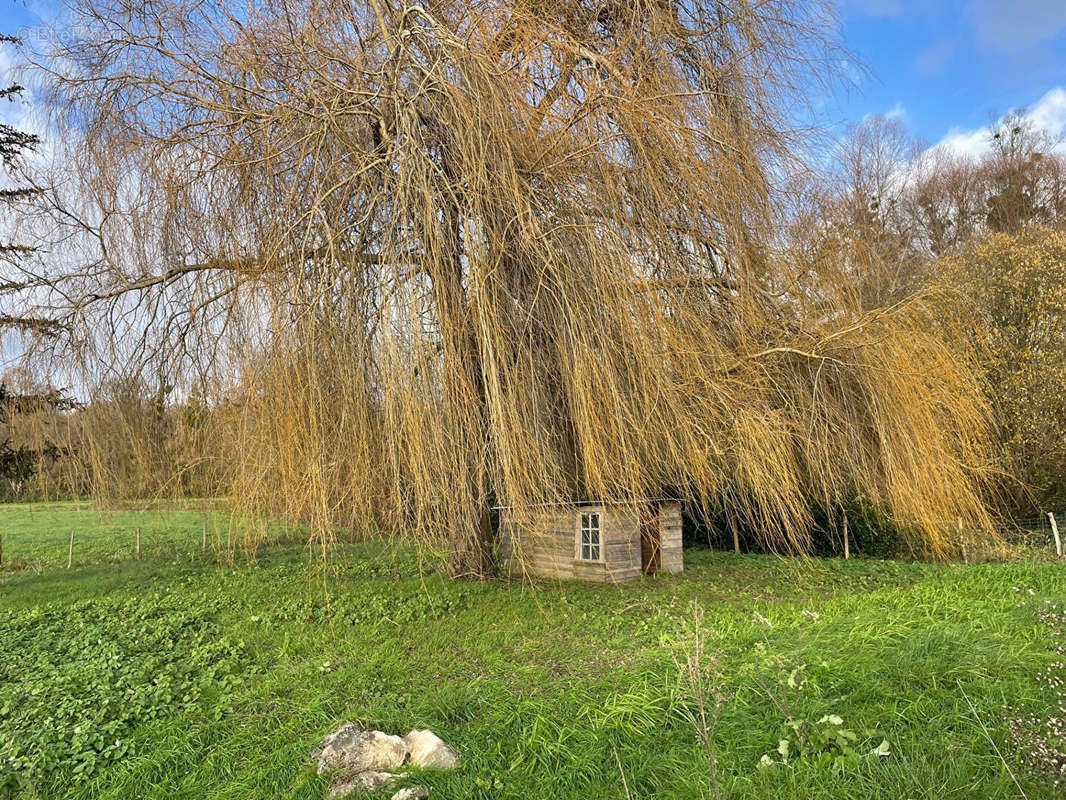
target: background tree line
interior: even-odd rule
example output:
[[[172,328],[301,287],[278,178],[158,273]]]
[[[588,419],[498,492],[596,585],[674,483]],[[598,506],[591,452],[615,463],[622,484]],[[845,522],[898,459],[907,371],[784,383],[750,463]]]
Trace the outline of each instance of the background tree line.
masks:
[[[213,448],[217,455],[217,409],[209,409],[202,390],[190,390],[180,399],[174,399],[171,387],[146,381],[137,373],[106,379],[89,390],[57,386],[47,375],[17,366],[5,372],[0,380],[0,499],[18,500],[98,496],[100,487],[110,487],[108,495],[136,499],[161,496],[212,496],[222,489],[216,457],[205,457]],[[46,265],[57,254],[40,252],[40,240],[20,224],[37,219],[48,193],[31,176],[26,162],[42,144],[39,136],[0,122],[0,199],[4,236],[0,241],[0,262],[25,275],[31,263]],[[29,338],[52,337],[58,333],[51,320],[18,310],[0,317],[0,328]],[[0,101],[15,101],[25,92],[20,84],[0,87]],[[26,339],[5,339],[9,357],[26,346]],[[6,281],[3,292],[21,291],[25,280]],[[0,43],[19,45],[18,38],[0,34]]]
[[[864,303],[874,306],[937,286],[950,292],[943,314],[964,319],[965,343],[975,353],[985,392],[992,408],[998,461],[1005,475],[996,485],[1009,512],[1022,515],[1066,504],[1066,234],[1066,164],[1061,141],[1036,128],[1020,113],[1012,113],[989,129],[986,152],[974,158],[943,147],[928,148],[911,136],[901,120],[875,116],[851,128],[832,151],[829,168],[818,180],[804,188],[803,203],[791,227],[792,243],[807,260],[824,257],[827,251],[860,286]]]
[[[5,375],[0,387],[0,498],[14,501],[87,498],[115,501],[192,497],[209,498],[227,490],[220,433],[227,413],[225,408],[209,407],[201,392],[177,400],[135,379],[116,380],[100,388],[84,401],[77,400],[68,390],[58,389],[14,371]]]

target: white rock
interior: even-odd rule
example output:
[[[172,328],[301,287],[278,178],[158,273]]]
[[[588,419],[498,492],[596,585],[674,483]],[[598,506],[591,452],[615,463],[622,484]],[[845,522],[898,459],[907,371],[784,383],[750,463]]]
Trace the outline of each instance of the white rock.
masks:
[[[457,755],[451,747],[431,731],[414,729],[403,738],[408,752],[408,762],[416,766],[423,768],[450,769],[456,767],[459,762]]]
[[[378,731],[367,731],[351,724],[345,724],[324,739],[318,753],[318,772],[337,771],[346,779],[357,773],[394,769],[401,767],[407,757],[408,746],[403,738]]]
[[[391,796],[391,800],[426,800],[429,796],[429,790],[425,787],[407,787],[399,790]]]
[[[368,770],[349,777],[336,780],[330,785],[329,798],[343,798],[358,790],[364,792],[373,792],[383,787],[392,780],[395,776],[391,773]]]

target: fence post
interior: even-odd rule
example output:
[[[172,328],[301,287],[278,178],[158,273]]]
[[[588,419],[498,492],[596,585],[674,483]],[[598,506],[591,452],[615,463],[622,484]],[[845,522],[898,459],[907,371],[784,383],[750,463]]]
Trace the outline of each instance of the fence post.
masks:
[[[964,563],[968,563],[968,555],[964,533],[963,519],[960,516],[957,521],[961,551]]]
[[[1048,512],[1047,515],[1050,521],[1053,535],[1057,557],[1062,558],[1063,553],[1062,544],[1057,526],[1057,523],[1053,512]]]
[[[139,526],[136,530],[136,539],[135,556],[135,560],[139,561],[141,558],[141,529]]]
[[[68,558],[68,568],[69,570],[72,566],[74,545],[75,531],[71,530],[69,543]]]
[[[850,558],[848,522],[846,513],[846,511],[843,516],[844,532],[844,557],[846,561]]]

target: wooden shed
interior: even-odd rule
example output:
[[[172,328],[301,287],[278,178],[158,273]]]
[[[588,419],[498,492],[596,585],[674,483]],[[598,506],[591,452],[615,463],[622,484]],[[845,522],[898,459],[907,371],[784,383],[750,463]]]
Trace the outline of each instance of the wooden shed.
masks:
[[[518,510],[508,507],[499,508],[499,528],[502,560],[512,576],[531,574],[559,578],[573,578],[599,582],[619,582],[659,571],[674,573],[683,571],[683,561],[680,501],[673,499],[654,499],[635,504],[591,501]]]

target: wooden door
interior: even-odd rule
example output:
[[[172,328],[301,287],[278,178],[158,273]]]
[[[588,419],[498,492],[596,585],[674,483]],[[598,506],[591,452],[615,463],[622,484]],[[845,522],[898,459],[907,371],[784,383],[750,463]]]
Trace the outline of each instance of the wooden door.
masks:
[[[658,515],[655,509],[649,508],[646,512],[641,514],[640,526],[641,546],[641,569],[646,574],[653,574],[659,569],[661,560],[661,535]]]

